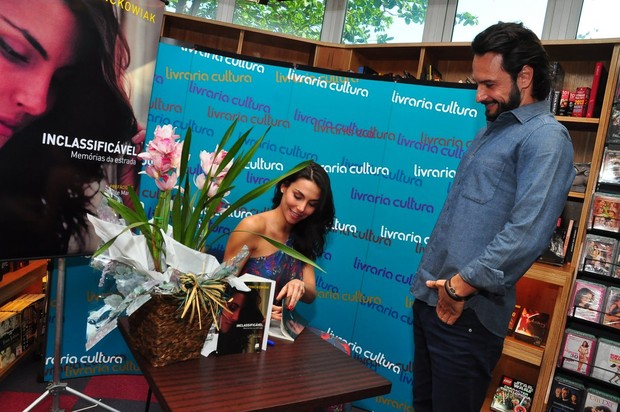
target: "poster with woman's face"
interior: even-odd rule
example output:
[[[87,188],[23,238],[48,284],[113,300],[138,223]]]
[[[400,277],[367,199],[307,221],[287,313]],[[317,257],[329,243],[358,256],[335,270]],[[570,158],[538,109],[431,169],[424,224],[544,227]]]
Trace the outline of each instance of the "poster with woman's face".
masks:
[[[153,70],[164,6],[160,0],[137,0],[130,2],[110,2],[99,0],[30,0],[0,3],[0,144],[0,171],[4,177],[0,190],[0,260],[37,258],[91,254],[100,243],[86,217],[88,213],[99,215],[105,188],[117,189],[121,199],[126,198],[128,188],[137,186],[140,163],[136,156],[142,148]]]

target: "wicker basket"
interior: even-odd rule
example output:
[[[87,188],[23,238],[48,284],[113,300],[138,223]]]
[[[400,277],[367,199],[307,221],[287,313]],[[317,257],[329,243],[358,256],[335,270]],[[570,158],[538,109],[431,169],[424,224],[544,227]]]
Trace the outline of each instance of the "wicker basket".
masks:
[[[202,328],[200,328],[196,319],[190,324],[188,316],[181,320],[180,301],[169,295],[154,294],[149,301],[133,313],[128,319],[130,331],[132,338],[132,344],[151,365],[157,367],[185,360],[198,358],[212,323],[212,318],[206,312],[202,313],[201,320]]]

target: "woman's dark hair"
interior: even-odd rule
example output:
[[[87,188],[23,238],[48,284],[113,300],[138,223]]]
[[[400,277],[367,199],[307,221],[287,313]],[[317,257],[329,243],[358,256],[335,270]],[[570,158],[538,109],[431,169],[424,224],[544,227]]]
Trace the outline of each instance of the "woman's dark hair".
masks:
[[[500,22],[489,27],[477,35],[471,44],[474,54],[480,56],[490,52],[497,53],[502,56],[502,66],[515,82],[519,73],[525,64],[532,67],[534,72],[532,96],[539,101],[545,100],[548,96],[551,84],[550,75],[550,65],[549,58],[540,40],[532,31],[524,27],[522,23],[508,23]]]
[[[314,213],[295,225],[292,230],[293,248],[312,260],[314,260],[323,254],[327,233],[332,227],[335,215],[335,209],[329,176],[323,168],[315,162],[311,162],[308,166],[278,182],[273,199],[272,204],[273,209],[277,208],[280,204],[282,197],[281,186],[288,186],[292,183],[300,179],[306,179],[316,184],[319,188],[321,192],[319,201]]]
[[[97,193],[100,181],[107,177],[107,172],[115,168],[113,163],[104,167],[101,162],[109,156],[104,153],[84,159],[73,155],[74,150],[63,147],[41,144],[42,137],[46,134],[65,136],[70,139],[85,139],[124,144],[129,143],[138,130],[137,121],[123,85],[123,75],[129,63],[129,49],[114,12],[115,7],[104,1],[76,0],[62,0],[75,16],[78,28],[74,46],[76,58],[75,64],[58,72],[49,85],[55,96],[51,109],[31,125],[13,136],[0,151],[0,168],[2,172],[12,164],[10,182],[3,189],[1,212],[4,236],[10,236],[12,245],[3,254],[17,257],[27,249],[31,256],[65,255],[72,237],[79,242],[78,249],[82,250],[87,242],[80,235],[86,233],[88,225],[86,216],[90,201]],[[25,159],[21,163],[15,159]],[[116,183],[113,175],[111,183]]]
[[[246,296],[237,321],[235,325],[226,333],[220,333],[218,339],[217,352],[219,354],[243,353],[248,351],[248,346],[250,342],[250,336],[257,333],[257,328],[250,328],[238,327],[238,325],[249,324],[255,324],[265,322],[264,316],[260,309],[261,299],[256,290],[253,289],[248,292],[244,292],[233,290],[233,294],[240,293]]]

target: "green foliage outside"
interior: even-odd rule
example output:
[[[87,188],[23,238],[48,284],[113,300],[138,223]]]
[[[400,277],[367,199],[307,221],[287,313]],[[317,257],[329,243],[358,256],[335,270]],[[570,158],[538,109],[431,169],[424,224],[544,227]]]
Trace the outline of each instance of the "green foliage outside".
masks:
[[[262,5],[245,0],[237,0],[233,20],[235,24],[316,40],[320,39],[326,0],[290,0],[284,1],[270,0],[267,5]],[[368,42],[372,35],[376,36],[378,43],[386,43],[394,39],[388,33],[395,18],[403,19],[407,24],[424,24],[429,0],[348,0],[342,43],[352,44],[357,43],[363,44]],[[217,0],[171,0],[167,10],[214,20],[217,7]],[[456,16],[455,24],[470,25],[478,25],[478,18],[470,13],[461,13]]]

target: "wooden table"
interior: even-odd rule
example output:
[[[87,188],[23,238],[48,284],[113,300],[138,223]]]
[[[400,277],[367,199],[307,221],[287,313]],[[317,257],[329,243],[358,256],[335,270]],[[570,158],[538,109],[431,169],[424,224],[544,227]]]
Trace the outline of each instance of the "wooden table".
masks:
[[[391,392],[391,382],[325,341],[310,330],[304,330],[294,342],[277,341],[275,345],[260,353],[203,357],[155,368],[132,348],[127,318],[119,319],[119,328],[163,410],[176,412],[187,411],[283,411],[300,410],[349,402],[385,394]]]

